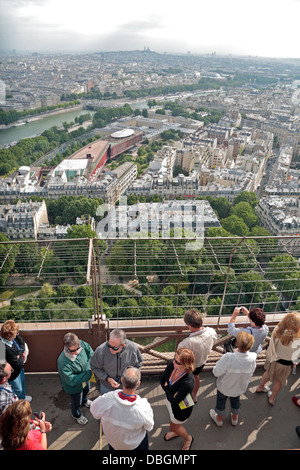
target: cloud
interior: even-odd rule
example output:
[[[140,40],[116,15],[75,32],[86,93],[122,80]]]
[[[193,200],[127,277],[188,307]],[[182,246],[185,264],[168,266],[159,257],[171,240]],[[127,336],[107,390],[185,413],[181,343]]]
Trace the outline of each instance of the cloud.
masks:
[[[252,0],[251,4],[235,0],[212,0],[208,2],[203,0],[193,0],[176,8],[172,0],[152,0],[148,3],[137,0],[117,0],[102,3],[98,0],[86,0],[82,3],[78,0],[0,0],[1,15],[0,20],[0,46],[7,49],[44,51],[51,50],[125,50],[140,49],[146,46],[158,52],[188,52],[197,53],[208,52],[244,54],[278,57],[299,57],[298,25],[300,14],[300,0]]]
[[[58,0],[48,0],[44,3],[40,0],[1,0],[3,14],[0,21],[2,48],[13,49],[34,50],[38,51],[47,50],[89,50],[124,50],[137,49],[149,45],[149,38],[159,36],[165,25],[159,16],[155,14],[146,15],[136,18],[132,18],[127,6],[125,9],[127,16],[122,15],[122,9],[115,13],[114,22],[105,20],[112,14],[107,10],[101,8],[101,17],[96,11],[93,16],[89,10],[71,10],[67,12],[61,10],[59,14],[53,8]]]

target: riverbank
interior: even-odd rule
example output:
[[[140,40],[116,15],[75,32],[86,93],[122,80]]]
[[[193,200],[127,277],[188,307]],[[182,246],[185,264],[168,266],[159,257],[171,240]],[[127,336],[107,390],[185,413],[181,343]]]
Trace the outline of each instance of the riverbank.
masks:
[[[26,124],[44,119],[45,117],[49,117],[68,112],[74,111],[78,111],[83,109],[83,104],[78,104],[80,105],[71,106],[67,108],[60,108],[55,110],[51,110],[40,114],[37,114],[31,115],[27,117],[25,116],[21,119],[7,126],[3,125],[0,125],[0,131],[3,130],[7,130],[12,128],[21,126]]]
[[[81,106],[77,106],[69,109],[45,115],[44,116],[40,115],[40,119],[28,122],[23,125],[0,131],[0,148],[8,148],[12,145],[14,145],[21,140],[28,138],[32,138],[37,137],[47,130],[53,127],[61,128],[65,122],[71,123],[72,121],[76,126],[76,118],[79,118],[82,114],[90,113],[92,117],[96,111],[86,110]]]

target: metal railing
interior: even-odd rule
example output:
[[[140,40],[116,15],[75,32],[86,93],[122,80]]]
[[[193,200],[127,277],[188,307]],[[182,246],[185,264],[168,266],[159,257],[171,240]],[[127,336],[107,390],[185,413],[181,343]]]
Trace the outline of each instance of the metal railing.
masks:
[[[27,371],[56,371],[56,360],[61,348],[62,335],[70,329],[89,342],[93,348],[106,339],[110,330],[117,327],[124,329],[129,337],[138,343],[144,359],[143,373],[160,373],[173,355],[178,343],[188,332],[183,321],[184,312],[189,308],[196,308],[204,313],[204,325],[216,328],[218,339],[207,361],[206,369],[210,370],[223,354],[223,344],[227,336],[227,325],[233,309],[237,305],[244,305],[249,309],[255,306],[261,306],[266,313],[266,320],[271,332],[287,311],[300,310],[300,238],[294,237],[205,238],[203,247],[197,251],[188,251],[184,240],[172,239],[107,240],[93,239],[77,239],[0,242],[0,323],[13,318],[21,327],[21,333],[30,346],[31,353]],[[41,365],[40,356],[41,345],[50,345]],[[237,321],[236,326],[244,326],[247,318],[242,315]],[[263,351],[257,359],[258,365],[263,365],[265,356]]]
[[[108,319],[112,321],[151,319],[161,320],[181,318],[187,308],[196,308],[210,316],[217,317],[217,326],[222,315],[230,315],[235,305],[244,305],[249,309],[258,305],[275,318],[277,314],[299,308],[300,298],[300,240],[299,236],[271,237],[253,237],[205,238],[203,247],[197,251],[188,251],[184,240],[172,239],[105,240],[95,239],[75,239],[36,241],[12,241],[0,243],[0,321],[12,318],[20,322],[75,321],[94,319],[99,320]]]

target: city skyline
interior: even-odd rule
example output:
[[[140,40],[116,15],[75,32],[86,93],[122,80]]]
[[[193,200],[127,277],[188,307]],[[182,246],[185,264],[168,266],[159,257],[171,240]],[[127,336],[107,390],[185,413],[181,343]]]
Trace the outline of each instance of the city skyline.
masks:
[[[135,0],[103,4],[93,0],[86,0],[84,4],[68,0],[0,0],[1,15],[0,20],[0,35],[1,51],[30,52],[85,52],[123,50],[140,50],[147,48],[160,53],[177,53],[235,55],[246,55],[275,58],[300,58],[297,34],[297,23],[300,16],[300,0],[255,0],[242,6],[238,0],[212,0],[208,2],[194,1],[179,7],[168,0],[161,2],[154,0],[150,4],[140,3]]]

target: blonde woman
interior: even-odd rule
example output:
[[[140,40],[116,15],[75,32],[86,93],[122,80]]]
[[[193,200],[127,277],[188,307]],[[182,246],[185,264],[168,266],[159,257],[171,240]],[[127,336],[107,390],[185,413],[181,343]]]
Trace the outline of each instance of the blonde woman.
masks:
[[[296,359],[300,357],[300,312],[294,312],[292,313],[288,313],[279,323],[273,332],[267,352],[264,367],[265,371],[263,375],[256,391],[257,393],[268,392],[268,398],[270,405],[274,405],[276,396],[277,396],[282,386],[286,386],[288,378],[292,371],[293,363]],[[272,391],[265,385],[269,381],[273,383]]]
[[[181,402],[186,399],[187,396],[192,394],[195,382],[193,373],[195,366],[195,358],[194,354],[190,349],[184,348],[178,348],[175,354],[174,360],[169,363],[162,375],[160,383],[166,394],[166,402],[170,417],[169,431],[164,435],[164,440],[168,441],[180,436],[184,439],[184,442],[182,450],[190,450],[193,442],[193,438],[187,431],[183,425],[191,415],[194,403],[191,398],[190,406],[183,409],[180,407]]]
[[[223,355],[217,362],[212,372],[217,379],[216,383],[217,387],[217,396],[215,409],[211,409],[209,413],[211,418],[215,423],[219,427],[223,426],[223,418],[225,411],[227,398],[229,398],[231,407],[231,424],[235,427],[238,423],[239,414],[241,405],[240,396],[245,393],[249,385],[250,379],[254,372],[256,367],[256,360],[257,356],[255,352],[250,352],[254,342],[254,336],[244,330],[237,334],[236,341],[237,349],[233,353],[229,352]]]

